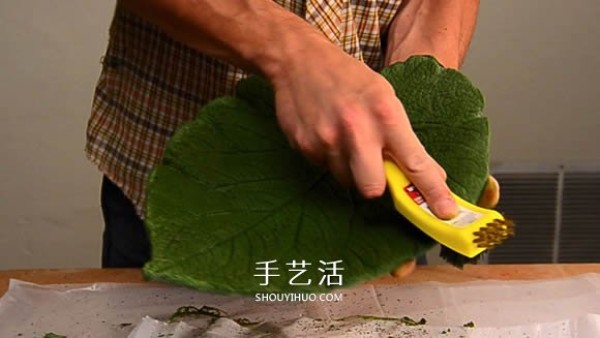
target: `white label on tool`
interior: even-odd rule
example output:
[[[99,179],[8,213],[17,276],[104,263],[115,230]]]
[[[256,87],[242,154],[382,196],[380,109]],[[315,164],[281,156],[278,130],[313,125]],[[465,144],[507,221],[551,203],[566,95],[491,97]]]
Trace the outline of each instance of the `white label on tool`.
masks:
[[[444,223],[458,227],[462,228],[467,226],[480,219],[483,215],[483,214],[467,209],[463,207],[459,206],[459,211],[458,215],[453,218],[449,220],[442,220]],[[424,210],[433,216],[436,217],[430,209],[421,194],[416,187],[412,183],[404,188],[409,197]]]

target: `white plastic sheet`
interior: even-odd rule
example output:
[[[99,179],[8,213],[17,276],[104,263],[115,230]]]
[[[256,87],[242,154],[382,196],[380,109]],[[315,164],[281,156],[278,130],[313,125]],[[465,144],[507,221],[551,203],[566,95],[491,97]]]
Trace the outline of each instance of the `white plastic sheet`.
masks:
[[[367,285],[341,291],[344,299],[338,302],[258,302],[252,297],[214,295],[171,286],[140,284],[112,284],[40,286],[13,280],[8,291],[0,300],[0,337],[41,337],[49,331],[69,337],[171,337],[176,338],[199,337],[527,337],[600,337],[600,274],[588,274],[576,277],[552,280],[517,282],[486,281],[456,284],[429,283],[397,286]],[[228,318],[213,320],[209,317],[170,323],[167,319],[179,306],[213,306],[227,312]],[[360,317],[362,316],[426,318],[427,324],[419,326],[407,326],[397,321]],[[245,318],[260,325],[243,327],[232,319]],[[467,322],[474,322],[475,328],[462,327]]]

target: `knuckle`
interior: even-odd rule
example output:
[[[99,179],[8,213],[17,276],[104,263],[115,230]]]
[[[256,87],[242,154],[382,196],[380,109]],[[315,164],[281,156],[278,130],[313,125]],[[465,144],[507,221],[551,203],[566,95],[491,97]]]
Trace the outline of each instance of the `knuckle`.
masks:
[[[435,162],[434,162],[430,156],[423,152],[418,152],[420,153],[415,153],[408,157],[403,161],[404,169],[406,170],[406,174],[410,176],[414,176],[421,175],[432,169]]]
[[[316,132],[316,135],[321,145],[326,149],[334,149],[339,142],[339,133],[331,126],[320,127]]]
[[[346,107],[341,111],[340,118],[340,123],[342,127],[345,132],[351,135],[356,134],[360,127],[359,119],[360,115],[359,109],[352,107]]]
[[[417,185],[422,194],[429,200],[438,200],[444,198],[448,198],[450,195],[449,190],[445,184],[446,176],[445,171],[427,154],[425,155],[419,155],[411,157],[409,161],[405,162],[405,166],[406,174],[414,180],[413,182]]]
[[[445,170],[441,165],[437,164],[437,166],[439,173],[441,177],[444,181],[447,179],[447,174]]]
[[[303,134],[302,134],[297,133],[294,138],[297,149],[301,152],[307,156],[312,157],[316,157],[318,147],[315,147],[314,143],[310,141],[310,139]]]
[[[298,149],[302,150],[309,146],[308,141],[304,134],[299,130],[296,130],[292,135],[292,139]]]
[[[383,101],[379,101],[378,103],[374,104],[373,109],[374,107],[374,113],[380,123],[386,126],[395,126],[400,122],[398,117],[400,113],[395,106],[387,102]]]

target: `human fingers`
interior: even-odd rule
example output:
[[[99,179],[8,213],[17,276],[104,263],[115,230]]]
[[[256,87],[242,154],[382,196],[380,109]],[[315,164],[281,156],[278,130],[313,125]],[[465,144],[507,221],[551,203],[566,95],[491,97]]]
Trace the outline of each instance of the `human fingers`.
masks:
[[[362,107],[351,114],[342,116],[343,133],[345,146],[348,150],[348,163],[353,180],[354,185],[361,194],[366,198],[375,198],[382,195],[386,187],[386,183],[382,152],[383,140],[381,131],[377,128],[378,124],[368,112],[366,108]]]
[[[344,154],[337,150],[330,150],[328,153],[327,162],[327,166],[332,174],[340,184],[346,187],[349,187],[353,185],[353,180],[351,171],[348,165],[348,159]]]
[[[361,194],[366,198],[375,198],[382,195],[386,187],[386,183],[382,152],[380,143],[372,142],[356,144],[353,148],[352,154],[349,160],[350,168],[355,186]]]
[[[454,217],[458,211],[458,206],[453,198],[445,181],[445,172],[426,151],[411,128],[408,119],[405,114],[397,114],[394,120],[387,121],[388,129],[386,135],[386,153],[403,171],[408,178],[417,188],[422,194],[430,208],[437,217],[444,219],[448,219]],[[404,112],[403,107],[401,112]]]
[[[411,274],[416,268],[416,260],[412,259],[412,260],[407,261],[395,269],[391,272],[391,275],[397,278],[402,278],[407,276]]]
[[[477,204],[481,207],[489,209],[495,208],[499,201],[500,197],[500,187],[498,181],[494,177],[490,175],[487,180],[486,185],[482,194]]]

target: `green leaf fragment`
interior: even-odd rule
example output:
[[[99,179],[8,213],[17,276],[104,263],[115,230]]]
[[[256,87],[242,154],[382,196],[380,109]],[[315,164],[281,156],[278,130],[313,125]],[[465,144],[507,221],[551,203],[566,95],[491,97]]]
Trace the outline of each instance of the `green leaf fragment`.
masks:
[[[46,333],[43,338],[67,338],[67,336],[56,334],[52,332],[48,332],[50,333]]]
[[[410,326],[416,326],[425,325],[427,321],[426,320],[425,318],[422,318],[418,321],[406,316],[405,316],[400,319],[400,321],[404,324]]]
[[[472,321],[469,322],[464,324],[463,323],[463,327],[468,328],[473,328],[475,327],[475,323]]]
[[[152,246],[152,259],[143,269],[148,279],[167,281],[197,289],[228,293],[251,294],[262,292],[327,292],[339,285],[325,285],[321,262],[341,261],[342,286],[347,287],[390,272],[402,263],[428,250],[435,243],[395,211],[389,197],[366,201],[339,185],[328,172],[310,165],[301,155],[291,148],[278,126],[274,111],[272,88],[263,79],[251,78],[238,83],[237,97],[226,97],[211,102],[202,109],[195,120],[184,125],[169,141],[163,162],[152,173],[147,190],[146,222]],[[382,72],[404,104],[415,131],[429,152],[446,170],[450,189],[472,203],[478,199],[488,176],[488,124],[482,115],[483,100],[478,90],[459,72],[442,68],[433,58],[413,57],[405,63],[396,64]],[[274,261],[276,269],[266,286],[259,285],[265,280],[258,276],[257,262]],[[304,261],[310,264],[299,279],[310,285],[289,285],[295,274],[286,263]]]
[[[179,321],[184,318],[189,317],[195,317],[204,315],[209,316],[215,318],[227,317],[228,315],[226,312],[217,308],[208,306],[203,306],[200,308],[193,306],[182,306],[177,308],[176,312],[171,315],[169,319],[169,322]]]
[[[215,320],[221,318],[229,318],[229,315],[224,311],[220,309],[213,307],[207,306],[203,306],[200,308],[193,306],[182,306],[177,309],[175,313],[170,316],[169,321],[170,322],[180,321],[187,318],[199,318],[203,316],[207,316]],[[254,326],[259,324],[259,322],[253,322],[246,318],[233,318],[232,320],[236,322],[238,325],[246,327],[250,326]]]
[[[335,319],[335,321],[351,321],[357,319],[365,320],[370,321],[388,321],[397,322],[403,325],[410,326],[421,326],[426,324],[427,320],[424,318],[422,318],[418,321],[408,316],[404,316],[399,318],[395,317],[381,316],[359,315],[355,315],[353,316],[344,317],[339,319]]]

